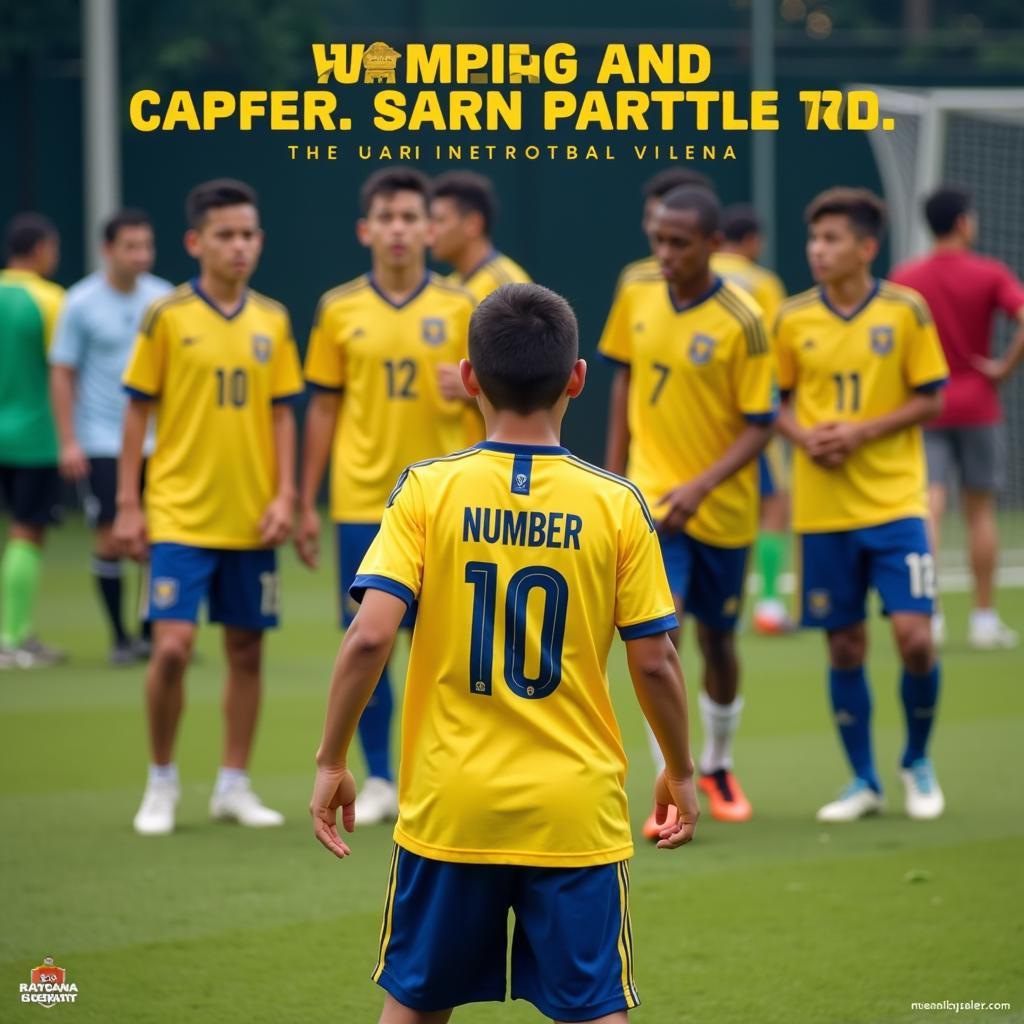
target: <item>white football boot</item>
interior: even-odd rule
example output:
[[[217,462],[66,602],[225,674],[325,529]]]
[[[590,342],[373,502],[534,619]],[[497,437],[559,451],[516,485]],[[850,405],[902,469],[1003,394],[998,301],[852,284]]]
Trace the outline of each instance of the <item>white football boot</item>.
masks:
[[[366,780],[355,802],[356,825],[368,825],[397,820],[398,815],[398,807],[397,788],[394,783],[380,777],[370,776]]]
[[[913,762],[909,769],[900,770],[905,789],[905,809],[909,818],[916,820],[931,820],[941,816],[945,807],[944,795],[938,783],[930,759],[923,758]]]
[[[166,781],[150,781],[147,785],[141,805],[133,821],[133,826],[136,833],[147,836],[166,835],[173,832],[175,824],[175,812],[177,803],[180,797],[180,790],[177,783]]]
[[[254,828],[276,827],[284,824],[284,816],[279,812],[265,806],[260,799],[252,790],[248,779],[239,779],[222,793],[214,793],[211,797],[209,805],[210,816],[215,820],[236,822],[241,825]]]
[[[1019,642],[1019,635],[995,614],[990,618],[976,619],[972,616],[969,627],[968,642],[973,649],[983,650],[1013,649],[1017,647]]]
[[[880,813],[884,806],[883,798],[863,780],[856,777],[837,799],[821,807],[816,815],[817,821],[827,823],[851,822],[869,815]]]

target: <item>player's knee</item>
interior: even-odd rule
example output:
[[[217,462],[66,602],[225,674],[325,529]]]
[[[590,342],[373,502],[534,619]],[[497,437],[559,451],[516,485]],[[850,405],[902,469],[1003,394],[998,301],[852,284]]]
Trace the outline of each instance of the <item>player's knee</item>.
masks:
[[[861,629],[837,631],[829,635],[829,650],[831,663],[834,668],[842,670],[848,670],[856,668],[863,664],[866,654],[866,637]]]
[[[257,631],[232,631],[227,632],[225,639],[228,660],[231,668],[237,671],[253,674],[259,672],[261,666],[262,648],[262,634]]]
[[[735,658],[735,633],[729,631],[717,630],[701,625],[698,630],[699,642],[702,654],[706,662],[717,668],[729,665]]]
[[[922,619],[922,621],[904,625],[897,631],[897,642],[902,662],[909,671],[915,674],[925,674],[930,670],[934,659],[934,650],[929,619]]]
[[[174,675],[183,672],[190,660],[192,651],[192,636],[183,632],[171,632],[158,636],[154,642],[151,658],[154,667],[160,676]]]

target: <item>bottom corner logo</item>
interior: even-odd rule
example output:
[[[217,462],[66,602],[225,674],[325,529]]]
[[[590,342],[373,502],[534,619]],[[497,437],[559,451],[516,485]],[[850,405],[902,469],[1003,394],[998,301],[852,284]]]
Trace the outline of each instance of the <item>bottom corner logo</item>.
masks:
[[[809,592],[808,597],[808,608],[811,614],[817,618],[824,618],[831,612],[831,597],[829,591],[821,589],[817,589]]]
[[[47,956],[40,965],[30,970],[30,981],[19,985],[20,1002],[37,1004],[49,1009],[60,1003],[76,1003],[78,996],[78,987],[76,983],[66,981],[66,969],[55,965],[53,957]]]

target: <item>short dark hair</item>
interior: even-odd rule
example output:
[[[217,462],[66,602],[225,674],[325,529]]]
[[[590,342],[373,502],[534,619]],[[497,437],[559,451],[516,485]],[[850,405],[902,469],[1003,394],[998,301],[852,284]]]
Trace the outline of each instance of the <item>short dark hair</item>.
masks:
[[[942,185],[927,196],[923,204],[924,215],[934,236],[942,238],[952,233],[958,219],[973,208],[972,196],[966,188],[954,185]]]
[[[8,224],[5,234],[5,251],[7,258],[28,257],[43,240],[58,237],[58,230],[51,220],[42,214],[31,212],[24,212],[15,215]]]
[[[760,235],[762,228],[760,220],[756,211],[752,206],[745,204],[735,204],[727,207],[723,210],[721,220],[721,228],[726,241],[738,244],[753,235]]]
[[[443,173],[433,180],[431,191],[431,198],[452,198],[462,215],[472,212],[481,214],[485,234],[490,235],[497,218],[498,203],[492,183],[488,178],[470,171],[454,170]]]
[[[685,211],[691,210],[697,212],[700,231],[706,238],[719,230],[721,218],[721,205],[716,195],[708,189],[697,186],[682,186],[671,191],[661,198],[661,204],[670,210]]]
[[[379,195],[389,198],[400,191],[410,191],[418,193],[423,197],[425,208],[428,202],[430,193],[430,184],[427,176],[415,168],[403,166],[392,166],[377,170],[368,177],[361,187],[359,195],[361,209],[364,216],[369,213],[373,199]]]
[[[137,208],[123,208],[113,215],[103,224],[102,235],[104,241],[109,244],[114,242],[120,230],[129,227],[153,227],[147,212]]]
[[[849,219],[855,232],[862,236],[869,236],[880,240],[884,232],[886,221],[886,208],[884,202],[869,189],[839,186],[824,191],[814,198],[805,210],[805,220],[807,224],[813,224],[822,217],[828,215],[843,215]]]
[[[242,181],[226,178],[199,183],[188,194],[185,205],[186,219],[190,228],[197,229],[201,226],[209,210],[241,205],[258,206],[258,198],[254,189]]]
[[[714,193],[715,189],[713,182],[709,177],[696,171],[682,168],[670,167],[656,173],[644,183],[642,189],[643,199],[660,198],[677,188],[685,186],[702,188]]]
[[[554,406],[563,393],[579,352],[578,327],[576,317],[569,303],[559,295],[539,284],[504,284],[483,300],[473,313],[470,323],[468,344],[469,358],[483,393],[496,409],[508,409],[523,415]]]

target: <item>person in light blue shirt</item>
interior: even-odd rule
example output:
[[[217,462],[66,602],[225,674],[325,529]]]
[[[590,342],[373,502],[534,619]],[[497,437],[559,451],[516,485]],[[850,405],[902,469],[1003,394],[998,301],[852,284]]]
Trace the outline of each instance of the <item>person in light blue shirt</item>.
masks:
[[[155,258],[153,230],[146,214],[138,210],[122,210],[103,226],[103,269],[84,278],[69,290],[49,354],[51,396],[59,443],[59,466],[62,476],[76,484],[83,501],[87,521],[96,533],[92,569],[114,639],[110,659],[114,665],[129,664],[148,653],[148,637],[133,638],[125,627],[122,612],[122,568],[111,530],[116,511],[117,468],[126,398],[120,382],[146,308],[171,290],[170,283],[149,273]]]

